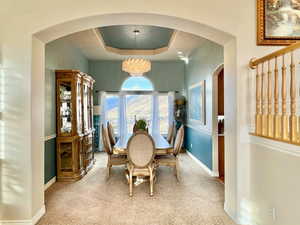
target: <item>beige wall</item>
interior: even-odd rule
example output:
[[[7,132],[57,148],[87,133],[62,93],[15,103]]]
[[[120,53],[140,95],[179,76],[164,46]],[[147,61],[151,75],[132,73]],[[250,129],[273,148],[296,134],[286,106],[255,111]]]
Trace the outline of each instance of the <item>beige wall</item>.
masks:
[[[300,220],[299,207],[299,203],[300,199],[299,194],[300,187],[299,176],[299,169],[300,161],[299,146],[291,146],[287,144],[278,144],[267,140],[263,141],[258,138],[252,138],[251,151],[249,155],[250,163],[249,162],[251,172],[249,177],[250,183],[250,193],[248,205],[248,209],[251,211],[253,224],[274,225],[298,225]],[[276,221],[273,221],[272,214],[272,208],[275,208],[276,212]],[[283,151],[290,151],[290,153],[282,152]]]
[[[2,199],[0,211],[0,220],[22,220],[31,219],[37,212],[37,208],[42,208],[39,196],[33,199],[33,195],[39,194],[38,182],[32,181],[33,177],[39,175],[38,170],[31,170],[34,165],[30,160],[39,157],[35,152],[41,150],[31,140],[40,136],[33,132],[31,110],[41,106],[31,99],[33,89],[31,79],[35,76],[31,70],[32,34],[60,23],[47,32],[40,33],[37,37],[44,42],[57,38],[68,33],[105,24],[121,24],[128,23],[162,25],[176,28],[203,36],[224,46],[225,78],[225,85],[230,88],[228,94],[232,100],[227,100],[225,109],[226,119],[226,161],[225,165],[227,176],[225,187],[225,207],[231,216],[237,219],[248,219],[256,222],[256,215],[252,213],[254,205],[261,209],[259,213],[264,215],[267,210],[266,205],[271,205],[279,209],[277,220],[283,225],[297,225],[299,220],[295,207],[289,210],[283,208],[295,205],[290,203],[291,193],[295,194],[295,200],[299,196],[299,182],[296,177],[295,171],[300,170],[297,156],[290,156],[270,150],[265,154],[266,148],[256,145],[249,145],[247,92],[248,60],[254,56],[259,57],[275,49],[271,47],[257,47],[255,41],[256,28],[255,1],[228,0],[224,1],[217,0],[203,1],[189,0],[178,2],[168,0],[162,1],[112,0],[106,4],[98,0],[79,1],[63,0],[41,1],[34,0],[20,1],[2,0],[0,11],[0,59],[1,79],[4,79],[5,92],[3,97],[5,106],[3,118],[4,134],[4,143],[1,143],[1,190]],[[278,186],[279,182],[275,178],[267,179],[269,173],[275,174],[276,170],[275,165],[293,165],[285,167],[281,175],[285,176],[280,184],[280,188],[271,188]],[[115,19],[111,17],[99,17],[95,15],[117,13],[151,13],[156,15],[140,15],[136,14],[122,15]],[[274,169],[272,163],[263,163],[261,157],[275,160]],[[265,191],[266,195],[252,184],[258,184],[263,187],[269,187]],[[266,219],[262,219],[259,224],[266,225],[270,224]],[[158,15],[176,16],[178,18],[162,17]],[[79,19],[68,24],[64,22]],[[259,169],[256,168],[256,158]]]
[[[40,74],[44,74],[45,62],[45,51],[40,51],[40,49],[45,49],[44,43],[33,37],[32,44],[32,73],[31,86],[33,87],[31,93],[31,125],[32,131],[31,139],[32,149],[31,156],[32,178],[31,176],[33,192],[32,197],[32,214],[40,211],[44,212],[44,190],[43,186],[44,182],[44,170],[40,168],[44,168],[44,118],[45,105],[44,103],[45,81],[45,77]]]

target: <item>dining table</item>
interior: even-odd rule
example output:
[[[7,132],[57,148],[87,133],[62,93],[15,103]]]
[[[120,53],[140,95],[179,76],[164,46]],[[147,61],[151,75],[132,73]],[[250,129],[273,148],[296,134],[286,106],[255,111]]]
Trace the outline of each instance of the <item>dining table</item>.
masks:
[[[155,146],[155,155],[166,155],[172,153],[173,149],[173,146],[161,135],[157,133],[158,134],[150,134],[154,142]],[[125,136],[121,136],[115,145],[113,151],[114,154],[127,155],[127,145],[129,140],[132,135],[133,134],[129,134]]]

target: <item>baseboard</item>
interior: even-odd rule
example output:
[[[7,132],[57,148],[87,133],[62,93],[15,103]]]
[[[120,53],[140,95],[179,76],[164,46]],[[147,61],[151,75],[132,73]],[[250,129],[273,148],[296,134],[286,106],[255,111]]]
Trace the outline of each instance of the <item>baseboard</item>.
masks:
[[[43,205],[41,209],[37,212],[31,220],[0,220],[0,225],[34,225],[38,223],[38,222],[45,213],[46,212],[45,205]]]
[[[43,205],[43,206],[35,215],[32,219],[31,221],[33,222],[30,224],[34,225],[38,223],[38,222],[42,217],[45,213],[46,211],[45,205]]]
[[[253,222],[250,222],[249,217],[248,219],[246,215],[240,216],[242,215],[236,215],[236,213],[235,213],[227,207],[226,203],[224,203],[224,210],[227,214],[236,224],[241,225],[246,225],[244,224],[251,225],[259,225]]]
[[[56,176],[54,177],[50,180],[44,185],[44,190],[46,190],[52,185],[56,182]]]
[[[230,210],[227,208],[226,203],[224,203],[224,210],[227,214],[236,224],[240,224],[235,214],[236,213],[234,213]]]
[[[206,173],[207,171],[208,175],[209,175],[213,177],[218,177],[218,174],[215,172],[214,172],[210,169],[198,159],[190,152],[188,150],[186,151],[189,156],[201,167],[205,170]]]
[[[30,220],[1,220],[0,223],[0,225],[32,225],[32,221]]]

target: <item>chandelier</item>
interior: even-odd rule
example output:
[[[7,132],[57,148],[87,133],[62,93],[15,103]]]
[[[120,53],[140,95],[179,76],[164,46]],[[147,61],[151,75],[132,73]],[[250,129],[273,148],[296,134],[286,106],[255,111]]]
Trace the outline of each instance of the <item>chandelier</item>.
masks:
[[[140,58],[131,58],[124,60],[122,63],[122,70],[128,73],[132,76],[141,76],[145,73],[150,71],[151,69],[151,62],[148,60]]]
[[[132,76],[141,76],[145,73],[150,71],[151,69],[151,62],[148,60],[141,58],[128,58],[122,62],[122,70],[128,73]],[[135,46],[137,49],[137,35],[140,34],[140,31],[136,29],[133,31],[134,35],[135,42]]]

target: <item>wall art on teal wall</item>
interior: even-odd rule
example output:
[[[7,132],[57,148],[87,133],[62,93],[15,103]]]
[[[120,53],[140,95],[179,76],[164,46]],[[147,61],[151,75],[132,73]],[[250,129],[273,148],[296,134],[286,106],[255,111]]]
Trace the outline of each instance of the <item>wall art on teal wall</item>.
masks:
[[[196,84],[190,86],[189,89],[189,105],[188,109],[189,113],[189,120],[192,122],[200,123],[201,125],[205,125],[206,123],[206,118],[205,111],[206,113],[205,91],[205,80],[203,80]]]

